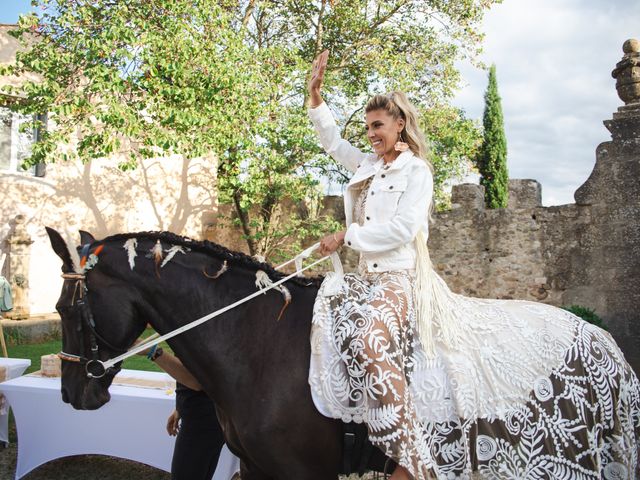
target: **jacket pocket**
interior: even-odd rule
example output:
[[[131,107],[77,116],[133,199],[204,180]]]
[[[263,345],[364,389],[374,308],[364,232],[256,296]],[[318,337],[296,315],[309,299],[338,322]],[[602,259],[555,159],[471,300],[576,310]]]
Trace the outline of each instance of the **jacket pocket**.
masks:
[[[377,222],[384,222],[389,220],[396,214],[399,201],[401,197],[407,189],[407,180],[405,176],[401,178],[392,178],[378,185],[376,189],[376,196],[374,201],[367,203],[367,207],[371,207],[371,215]]]
[[[399,193],[406,191],[408,182],[407,178],[403,176],[398,178],[391,178],[387,181],[381,184],[380,187],[381,192],[383,192],[391,194],[401,192]]]

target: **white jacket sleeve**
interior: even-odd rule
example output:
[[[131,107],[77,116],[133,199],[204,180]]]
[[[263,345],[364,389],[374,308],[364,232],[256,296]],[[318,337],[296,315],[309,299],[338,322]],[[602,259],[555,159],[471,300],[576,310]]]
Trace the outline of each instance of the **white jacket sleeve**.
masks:
[[[325,102],[316,107],[308,110],[308,114],[316,130],[321,144],[327,153],[340,163],[351,172],[355,172],[358,166],[368,155],[352,145],[348,141],[341,138],[340,133],[330,109]]]
[[[394,249],[413,241],[422,226],[427,224],[429,208],[433,192],[433,176],[425,163],[414,166],[408,178],[407,188],[398,201],[396,212],[389,221],[378,223],[367,223],[362,226],[354,222],[348,227],[345,237],[345,244],[355,250],[366,253],[378,253]]]

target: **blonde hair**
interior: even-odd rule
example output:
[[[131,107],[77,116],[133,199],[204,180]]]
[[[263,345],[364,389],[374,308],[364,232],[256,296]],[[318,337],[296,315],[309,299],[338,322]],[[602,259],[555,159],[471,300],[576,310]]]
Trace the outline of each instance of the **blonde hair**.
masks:
[[[395,91],[385,95],[374,95],[368,102],[365,108],[365,113],[377,110],[384,110],[395,119],[401,118],[405,121],[405,125],[400,135],[400,141],[407,143],[415,156],[423,160],[428,166],[433,174],[433,168],[428,158],[429,151],[425,137],[419,127],[418,120],[418,111],[411,103],[403,92]]]

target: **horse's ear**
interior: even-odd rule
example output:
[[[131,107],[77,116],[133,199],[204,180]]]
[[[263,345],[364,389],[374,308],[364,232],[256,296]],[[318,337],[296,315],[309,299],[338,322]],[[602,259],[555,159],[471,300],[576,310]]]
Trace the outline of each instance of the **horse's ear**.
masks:
[[[95,240],[95,239],[92,234],[88,232],[83,230],[79,230],[81,241],[81,245],[92,244]]]
[[[51,245],[55,253],[60,257],[63,262],[63,271],[73,271],[74,268],[70,252],[69,252],[67,244],[61,235],[55,230],[49,227],[45,227],[51,243]]]

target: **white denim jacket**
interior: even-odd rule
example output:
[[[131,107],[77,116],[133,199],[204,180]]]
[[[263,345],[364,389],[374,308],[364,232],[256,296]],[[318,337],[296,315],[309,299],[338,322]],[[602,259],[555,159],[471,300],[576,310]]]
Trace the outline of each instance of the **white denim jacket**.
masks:
[[[344,244],[362,253],[370,272],[379,272],[414,269],[416,264],[415,236],[422,230],[424,238],[428,238],[428,212],[433,193],[433,178],[427,164],[408,150],[402,153],[384,170],[383,160],[374,154],[364,153],[342,138],[329,107],[324,103],[308,111],[322,145],[327,152],[354,174],[348,184],[344,197],[344,202],[347,230]],[[364,225],[361,226],[353,221],[353,208],[360,190],[356,185],[373,176],[366,204]]]

